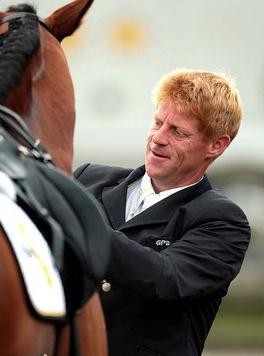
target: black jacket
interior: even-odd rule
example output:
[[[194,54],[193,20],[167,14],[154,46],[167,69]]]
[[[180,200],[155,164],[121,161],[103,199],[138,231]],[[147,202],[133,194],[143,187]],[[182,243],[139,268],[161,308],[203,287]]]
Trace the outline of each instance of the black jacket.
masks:
[[[126,222],[125,213],[127,186],[144,174],[144,166],[133,171],[122,168],[88,164],[81,167],[74,174],[101,203],[113,229],[112,238],[112,255],[108,271],[105,278],[111,285],[111,291],[100,293],[105,315],[108,334],[110,356],[192,356],[201,355],[205,340],[216,314],[222,298],[226,294],[229,284],[239,272],[250,238],[250,229],[246,218],[241,209],[219,192],[213,189],[206,177],[197,185],[187,188],[168,197]]]

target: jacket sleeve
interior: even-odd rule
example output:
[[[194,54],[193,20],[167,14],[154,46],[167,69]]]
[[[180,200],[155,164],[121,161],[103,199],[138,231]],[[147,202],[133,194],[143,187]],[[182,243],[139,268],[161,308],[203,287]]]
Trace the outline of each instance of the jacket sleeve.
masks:
[[[177,299],[202,297],[223,288],[227,287],[239,272],[250,238],[250,229],[246,218],[241,209],[227,199],[223,202],[208,202],[207,208],[203,210],[193,205],[190,212],[186,206],[184,213],[191,217],[185,225],[182,237],[172,236],[168,238],[174,241],[171,245],[160,252],[144,246],[130,239],[124,233],[112,230],[112,256],[107,276],[112,283],[132,290],[142,295],[162,299]]]

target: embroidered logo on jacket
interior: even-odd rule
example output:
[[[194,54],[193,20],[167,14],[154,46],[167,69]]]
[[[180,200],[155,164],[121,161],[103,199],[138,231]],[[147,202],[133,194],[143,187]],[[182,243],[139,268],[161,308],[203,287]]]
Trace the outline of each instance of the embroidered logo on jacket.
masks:
[[[155,244],[158,246],[169,246],[170,245],[170,241],[166,240],[157,240]]]

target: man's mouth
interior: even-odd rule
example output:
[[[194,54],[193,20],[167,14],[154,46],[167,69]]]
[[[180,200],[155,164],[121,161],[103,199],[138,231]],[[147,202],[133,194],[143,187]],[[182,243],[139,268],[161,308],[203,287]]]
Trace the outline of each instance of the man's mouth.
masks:
[[[156,157],[160,158],[169,159],[169,156],[163,154],[159,152],[151,150],[152,154]]]

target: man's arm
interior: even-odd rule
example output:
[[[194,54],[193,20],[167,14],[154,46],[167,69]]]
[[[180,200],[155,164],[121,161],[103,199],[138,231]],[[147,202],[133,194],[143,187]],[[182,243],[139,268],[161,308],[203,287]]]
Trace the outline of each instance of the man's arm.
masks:
[[[176,241],[159,253],[128,238],[124,233],[112,230],[111,238],[112,248],[112,254],[107,276],[111,283],[130,289],[145,296],[168,299],[194,298],[210,294],[219,289],[228,286],[239,272],[250,238],[250,229],[245,216],[237,206],[230,202],[225,208],[222,218],[214,215],[214,208],[209,204],[211,212],[211,218],[204,222],[202,210],[196,217],[190,227],[179,240],[175,235],[167,238]],[[233,220],[227,216],[236,216]],[[219,214],[217,208],[215,214]]]

